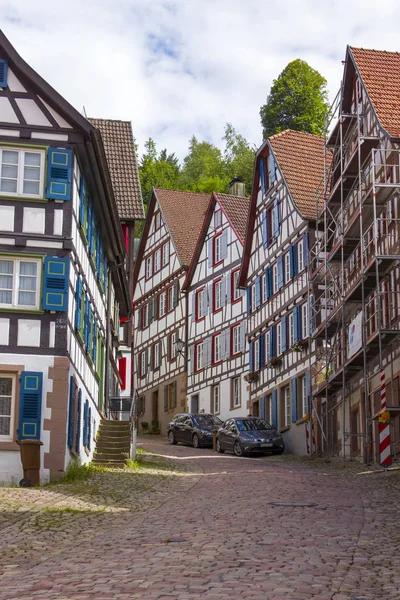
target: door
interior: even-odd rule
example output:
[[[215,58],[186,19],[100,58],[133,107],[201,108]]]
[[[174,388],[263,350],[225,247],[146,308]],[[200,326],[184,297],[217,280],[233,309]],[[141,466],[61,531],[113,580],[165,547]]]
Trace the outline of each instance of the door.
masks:
[[[350,422],[351,430],[351,456],[359,456],[360,450],[359,443],[360,439],[358,435],[359,431],[359,411],[357,407],[351,411],[351,424]]]
[[[199,411],[199,395],[197,394],[191,396],[191,401],[190,412],[194,414],[197,414]]]
[[[156,391],[154,391],[152,395],[152,421],[158,421],[158,390]]]

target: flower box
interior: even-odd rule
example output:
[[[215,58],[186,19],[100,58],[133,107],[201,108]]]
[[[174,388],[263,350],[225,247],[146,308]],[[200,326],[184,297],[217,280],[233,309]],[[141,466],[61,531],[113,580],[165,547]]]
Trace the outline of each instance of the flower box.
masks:
[[[248,372],[244,377],[245,381],[249,383],[254,382],[258,380],[258,373],[254,372]]]
[[[308,341],[306,340],[298,340],[294,342],[291,347],[291,350],[295,352],[301,352],[307,348],[308,346]]]
[[[271,357],[267,364],[267,367],[270,368],[276,368],[282,365],[282,358],[278,357]]]

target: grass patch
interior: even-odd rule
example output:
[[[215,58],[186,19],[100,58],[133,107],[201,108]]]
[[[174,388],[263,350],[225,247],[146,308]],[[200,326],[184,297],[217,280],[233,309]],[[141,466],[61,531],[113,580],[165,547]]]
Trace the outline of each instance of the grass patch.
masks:
[[[96,466],[91,463],[82,465],[79,459],[73,458],[69,463],[66,470],[65,475],[61,480],[60,483],[65,484],[69,484],[77,482],[86,480],[90,478],[94,475],[101,472],[106,472],[106,467]]]

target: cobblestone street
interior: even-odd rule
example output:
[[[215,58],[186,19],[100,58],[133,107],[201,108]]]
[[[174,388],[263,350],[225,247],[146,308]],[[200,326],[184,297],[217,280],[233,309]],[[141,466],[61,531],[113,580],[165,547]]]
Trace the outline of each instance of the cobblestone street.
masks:
[[[142,447],[170,458],[177,468],[153,475],[143,472],[143,485],[130,485],[130,474],[113,472],[104,475],[114,492],[95,494],[68,495],[62,485],[45,487],[39,490],[0,489],[0,599],[115,600],[130,599],[153,600],[225,599],[282,600],[394,600],[400,598],[400,531],[397,512],[400,487],[400,471],[359,475],[363,468],[340,468],[336,464],[310,463],[288,456],[239,459],[228,454],[218,455],[209,450],[167,445],[165,441],[140,440]],[[114,491],[122,485],[119,495]]]

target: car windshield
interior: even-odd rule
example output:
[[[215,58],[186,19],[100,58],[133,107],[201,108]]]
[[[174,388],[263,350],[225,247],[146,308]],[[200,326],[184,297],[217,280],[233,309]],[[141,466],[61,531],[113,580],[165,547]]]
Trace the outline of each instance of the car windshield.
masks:
[[[222,422],[218,417],[211,415],[196,415],[195,419],[198,424],[199,425],[205,427],[211,427],[216,426],[221,427],[222,423]]]
[[[258,431],[263,430],[272,429],[272,427],[269,423],[262,419],[246,419],[242,420],[236,420],[236,424],[239,431]]]

